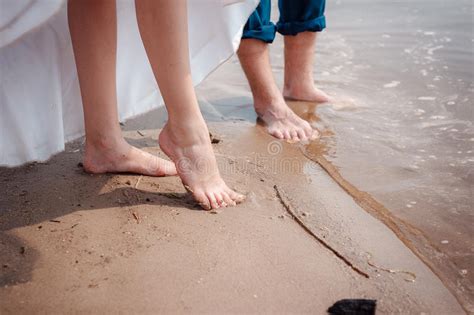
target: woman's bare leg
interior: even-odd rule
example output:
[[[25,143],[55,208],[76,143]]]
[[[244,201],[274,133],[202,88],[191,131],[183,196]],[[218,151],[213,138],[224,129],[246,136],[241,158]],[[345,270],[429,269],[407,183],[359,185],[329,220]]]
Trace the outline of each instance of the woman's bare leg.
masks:
[[[317,34],[316,32],[303,32],[293,36],[284,36],[285,67],[284,80],[284,86],[283,95],[289,98],[298,100],[318,102],[327,102],[331,99],[326,93],[315,87],[313,75],[313,70],[315,51],[315,45]]]
[[[117,32],[116,4],[114,0],[69,0],[68,7],[68,13],[69,25],[80,84],[84,113],[86,137],[84,160],[84,168],[90,173],[119,172],[130,172],[153,176],[176,175],[176,169],[172,162],[164,160],[129,145],[122,136],[118,121],[116,87],[116,66]]]
[[[187,16],[186,0],[136,0],[137,17],[141,36],[154,73],[164,99],[169,116],[169,120],[160,135],[159,142],[162,149],[176,164],[178,173],[184,184],[193,194],[196,200],[206,209],[235,204],[242,201],[244,197],[230,189],[221,178],[210,141],[208,130],[200,111],[195,94],[192,82],[189,59]]]
[[[268,44],[258,39],[243,39],[237,52],[242,67],[246,75],[252,92],[255,110],[259,116],[265,123],[268,132],[276,138],[295,141],[306,141],[317,137],[317,131],[312,129],[309,123],[299,117],[289,108],[275,82],[272,71],[269,57]]]

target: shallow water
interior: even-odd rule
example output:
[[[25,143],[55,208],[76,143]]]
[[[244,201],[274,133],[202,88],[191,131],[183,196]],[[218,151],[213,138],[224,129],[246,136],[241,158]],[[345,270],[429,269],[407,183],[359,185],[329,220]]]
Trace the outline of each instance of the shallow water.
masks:
[[[321,38],[319,69],[329,74],[323,84],[337,95],[354,98],[355,108],[351,110],[326,107],[317,111],[325,122],[337,135],[330,141],[332,149],[329,157],[341,170],[343,176],[360,189],[370,193],[393,213],[421,230],[439,252],[432,252],[430,257],[472,303],[473,293],[473,199],[474,168],[473,51],[473,10],[471,1],[448,2],[449,1],[369,1],[340,1],[332,3],[327,10],[332,18],[332,29]],[[344,60],[344,66],[337,72],[325,63],[324,52],[330,51],[333,33],[347,55],[332,59]],[[347,20],[356,20],[352,25],[347,25]],[[347,81],[347,86],[341,86],[340,81]],[[421,249],[427,244],[417,244]]]
[[[318,37],[316,70],[316,84],[337,98],[332,104],[321,105],[314,109],[313,122],[317,127],[331,131],[322,140],[327,150],[325,157],[337,167],[344,178],[361,190],[369,193],[391,211],[394,216],[408,222],[425,235],[424,241],[415,240],[416,248],[432,261],[436,269],[444,275],[462,298],[472,306],[474,277],[473,216],[474,152],[474,103],[473,6],[470,0],[449,1],[443,0],[392,1],[378,0],[339,0],[327,2],[328,29]],[[255,121],[250,92],[235,56],[197,89],[201,104],[209,119],[226,119],[237,118]],[[270,48],[274,72],[280,86],[283,78],[282,40],[278,38]]]

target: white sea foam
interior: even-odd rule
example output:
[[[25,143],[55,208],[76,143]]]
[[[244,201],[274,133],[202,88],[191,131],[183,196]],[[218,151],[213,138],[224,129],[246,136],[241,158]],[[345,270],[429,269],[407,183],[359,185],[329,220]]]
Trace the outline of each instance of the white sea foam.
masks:
[[[418,100],[425,101],[432,101],[436,100],[436,97],[432,96],[421,96],[417,98]]]
[[[419,108],[414,110],[414,114],[417,116],[419,116],[425,113],[425,110]]]
[[[391,82],[384,85],[384,88],[392,88],[397,87],[400,83],[400,81],[391,81]]]
[[[444,46],[442,45],[438,45],[440,46],[433,47],[428,49],[427,52],[429,55],[433,55],[433,51],[434,52],[437,50],[444,48]]]
[[[333,73],[337,73],[344,67],[342,66],[337,66],[335,67],[334,67],[331,69]]]

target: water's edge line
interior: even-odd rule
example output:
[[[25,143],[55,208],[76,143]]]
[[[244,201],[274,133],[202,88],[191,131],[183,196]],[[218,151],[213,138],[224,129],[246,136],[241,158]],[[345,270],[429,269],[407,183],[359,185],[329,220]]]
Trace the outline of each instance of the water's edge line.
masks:
[[[456,286],[443,273],[439,272],[432,262],[416,248],[412,241],[407,238],[400,228],[400,226],[404,226],[417,237],[424,239],[424,244],[429,244],[432,250],[438,251],[434,245],[428,240],[422,231],[402,219],[395,216],[382,204],[376,200],[369,194],[360,190],[344,178],[333,164],[322,155],[314,156],[309,155],[305,150],[301,150],[302,154],[311,161],[316,163],[345,191],[349,194],[358,205],[368,213],[386,225],[402,242],[409,249],[436,275],[447,289],[451,292],[465,312],[469,315],[468,306],[470,301],[464,301],[464,297],[459,294]]]

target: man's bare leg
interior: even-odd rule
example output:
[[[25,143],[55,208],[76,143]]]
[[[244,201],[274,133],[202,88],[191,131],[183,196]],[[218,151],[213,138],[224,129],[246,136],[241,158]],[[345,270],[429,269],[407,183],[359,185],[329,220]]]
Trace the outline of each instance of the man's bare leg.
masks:
[[[297,100],[319,102],[317,103],[327,102],[331,99],[327,94],[315,87],[313,75],[313,68],[315,51],[314,50],[317,34],[316,32],[303,32],[293,36],[284,36],[285,69],[284,78],[284,84],[283,95],[288,98]]]
[[[261,119],[265,122],[268,132],[276,138],[295,141],[306,141],[317,136],[317,131],[312,129],[309,123],[297,116],[287,105],[282,95],[275,82],[271,67],[268,50],[268,44],[257,39],[243,39],[238,50],[238,55],[240,62],[248,80],[253,96],[255,110]]]
[[[141,36],[154,73],[164,99],[169,118],[159,137],[159,143],[163,151],[175,162],[178,173],[184,184],[193,194],[196,200],[206,209],[217,208],[221,206],[234,205],[243,200],[244,196],[237,193],[229,188],[221,178],[210,141],[208,130],[200,111],[192,82],[189,59],[187,16],[186,0],[136,0],[137,19]]]
[[[119,172],[128,172],[154,176],[175,175],[176,171],[174,164],[133,147],[126,142],[122,136],[118,121],[116,87],[116,61],[117,39],[116,5],[114,0],[70,0],[68,4],[68,11],[69,25],[79,79],[83,104],[86,136],[84,163],[85,170],[92,173]]]

